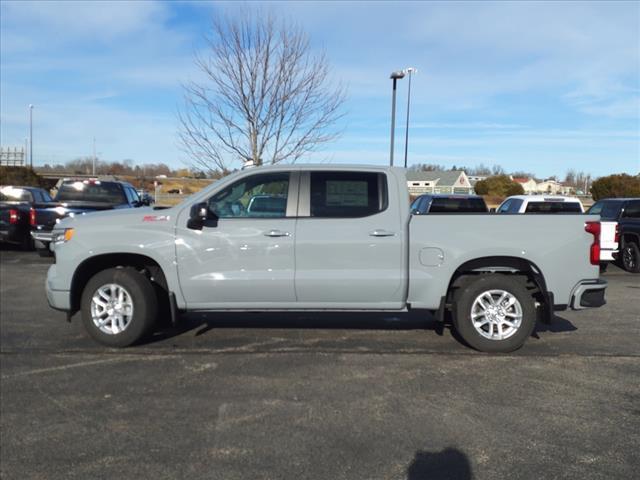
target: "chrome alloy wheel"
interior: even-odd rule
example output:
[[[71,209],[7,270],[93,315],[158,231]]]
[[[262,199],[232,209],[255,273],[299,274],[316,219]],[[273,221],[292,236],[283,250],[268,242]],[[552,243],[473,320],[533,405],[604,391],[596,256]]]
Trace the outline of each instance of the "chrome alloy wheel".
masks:
[[[628,245],[624,247],[622,254],[623,265],[626,270],[632,270],[636,265],[636,261],[634,253],[631,246]]]
[[[523,312],[521,304],[515,296],[504,290],[495,289],[486,291],[477,296],[471,308],[471,320],[474,327],[479,334],[486,338],[493,340],[503,340],[508,338],[515,334],[521,325],[523,317]]]
[[[123,286],[113,283],[100,286],[93,294],[91,302],[91,314],[93,322],[100,331],[107,334],[114,335],[121,333],[130,325],[133,317],[134,308],[132,298],[129,292]]]

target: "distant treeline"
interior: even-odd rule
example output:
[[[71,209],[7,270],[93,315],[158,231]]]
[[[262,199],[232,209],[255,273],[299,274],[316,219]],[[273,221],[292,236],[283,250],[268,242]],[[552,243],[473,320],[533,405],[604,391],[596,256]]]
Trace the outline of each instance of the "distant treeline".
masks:
[[[163,163],[151,163],[139,165],[135,164],[132,160],[124,160],[120,162],[110,162],[99,160],[95,161],[95,175],[109,175],[132,176],[141,178],[154,177],[161,175],[169,177],[196,178],[218,178],[224,175],[220,172],[215,172],[207,173],[200,171],[194,171],[186,168],[174,169]],[[93,167],[94,163],[92,158],[87,157],[71,160],[63,164],[45,164],[44,166],[34,167],[36,171],[42,173],[51,172],[72,174],[81,174],[90,175],[94,173]]]

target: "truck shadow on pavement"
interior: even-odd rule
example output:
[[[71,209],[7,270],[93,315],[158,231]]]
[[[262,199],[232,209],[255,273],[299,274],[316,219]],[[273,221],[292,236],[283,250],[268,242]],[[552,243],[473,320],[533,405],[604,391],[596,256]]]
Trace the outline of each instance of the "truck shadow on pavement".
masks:
[[[422,330],[433,331],[439,336],[443,336],[445,330],[449,330],[452,336],[460,343],[465,344],[448,322],[445,326],[431,314],[425,311],[413,311],[409,312],[258,312],[195,312],[183,314],[175,327],[166,325],[141,343],[151,344],[192,332],[197,338],[217,329],[275,329],[294,330],[298,329],[337,330]],[[540,339],[538,333],[559,333],[576,331],[577,329],[570,321],[556,315],[550,325],[539,321],[531,337]]]
[[[466,455],[457,449],[453,448],[447,448],[439,452],[430,452],[420,451],[416,452],[413,460],[407,470],[407,480],[472,480],[472,472],[471,465]]]

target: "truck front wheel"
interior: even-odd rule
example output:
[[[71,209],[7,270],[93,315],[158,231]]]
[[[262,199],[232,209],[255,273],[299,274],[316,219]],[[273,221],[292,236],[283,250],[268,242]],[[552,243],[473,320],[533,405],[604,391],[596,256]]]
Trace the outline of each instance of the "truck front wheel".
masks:
[[[463,339],[472,347],[483,352],[504,353],[513,351],[521,347],[532,333],[535,326],[536,312],[534,300],[521,277],[498,274],[487,274],[463,283],[463,287],[457,291],[453,309],[453,319],[454,327]]]
[[[89,335],[101,344],[111,347],[125,347],[134,343],[150,331],[155,321],[157,313],[157,301],[155,292],[149,280],[141,273],[132,268],[111,268],[100,272],[90,279],[83,291],[81,302],[81,307],[83,323]]]

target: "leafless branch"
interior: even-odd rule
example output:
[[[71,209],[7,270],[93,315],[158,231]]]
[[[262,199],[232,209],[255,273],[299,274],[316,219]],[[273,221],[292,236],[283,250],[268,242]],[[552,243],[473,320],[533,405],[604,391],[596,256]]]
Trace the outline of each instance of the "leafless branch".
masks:
[[[306,34],[297,27],[286,23],[278,23],[269,15],[260,16],[246,12],[239,17],[215,19],[205,54],[197,55],[194,61],[206,80],[184,84],[184,105],[178,116],[180,127],[179,137],[183,148],[198,167],[210,170],[227,170],[234,162],[252,160],[256,165],[286,161],[294,162],[320,145],[334,139],[338,134],[333,125],[342,117],[341,108],[346,97],[343,86],[332,86],[327,59],[324,55],[313,55]]]

